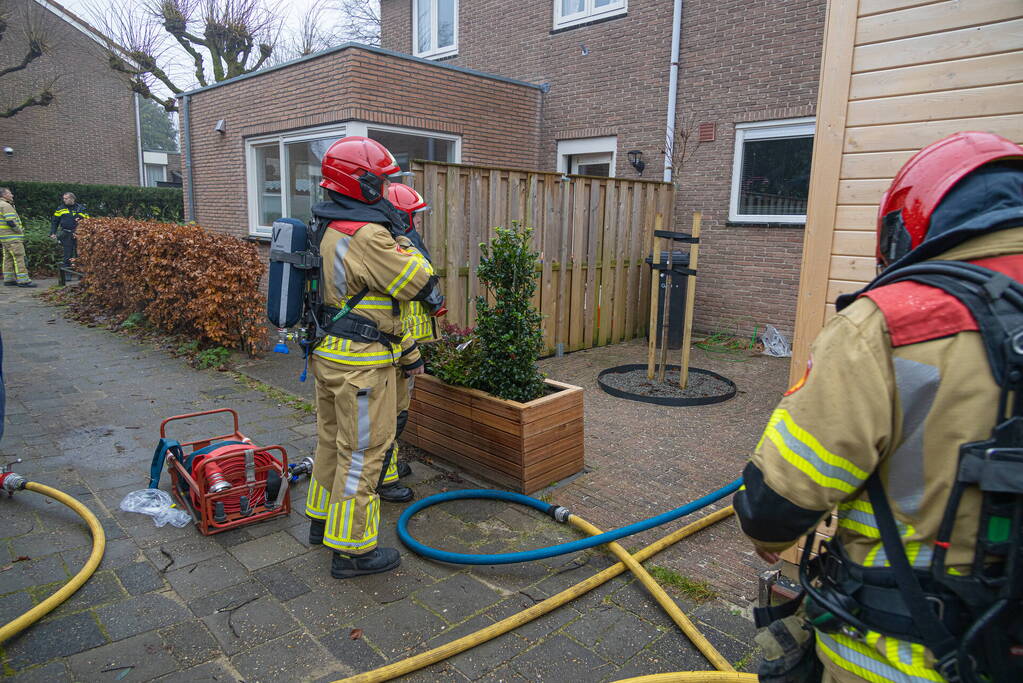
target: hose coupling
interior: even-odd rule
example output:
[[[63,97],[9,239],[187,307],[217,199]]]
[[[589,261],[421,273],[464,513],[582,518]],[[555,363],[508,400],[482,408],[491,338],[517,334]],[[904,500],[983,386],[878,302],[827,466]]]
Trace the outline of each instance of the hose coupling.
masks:
[[[13,472],[0,473],[0,490],[6,491],[10,494],[24,489],[28,480],[23,476]]]
[[[313,468],[314,461],[312,457],[307,456],[299,462],[295,464],[289,464],[290,482],[295,483],[301,475],[306,475],[311,476]]]
[[[557,522],[562,523],[566,523],[571,513],[569,509],[562,506],[558,506],[553,510],[552,516]]]

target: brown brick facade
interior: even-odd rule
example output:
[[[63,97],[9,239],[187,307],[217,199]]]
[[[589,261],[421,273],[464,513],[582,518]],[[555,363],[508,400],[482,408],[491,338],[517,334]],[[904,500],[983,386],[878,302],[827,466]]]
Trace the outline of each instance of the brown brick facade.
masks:
[[[537,88],[450,69],[439,69],[434,64],[355,47],[347,47],[289,66],[197,92],[189,97],[191,143],[196,219],[202,225],[243,236],[248,234],[245,140],[251,137],[355,120],[453,134],[462,136],[462,162],[469,163],[535,168],[540,162],[535,140],[539,136],[541,93]],[[226,134],[213,131],[220,118],[226,122]],[[188,168],[183,169],[186,199],[188,195]]]
[[[102,48],[90,37],[74,26],[30,0],[10,0],[10,25],[0,45],[0,68],[13,66],[25,53],[24,19],[25,13],[42,27],[52,50],[30,64],[27,69],[4,76],[0,83],[0,107],[38,92],[38,85],[58,75],[54,88],[55,100],[48,106],[27,108],[11,118],[0,120],[0,145],[13,147],[14,157],[0,156],[0,181],[8,180],[130,185],[139,185],[139,159],[134,101],[127,84],[108,67]]]
[[[793,329],[802,244],[802,227],[727,226],[735,123],[814,115],[825,6],[825,0],[685,0],[682,26],[678,108],[697,123],[715,123],[716,140],[702,144],[680,178],[675,226],[686,231],[692,210],[703,211],[704,240],[696,310],[696,327],[705,331],[739,329],[749,335],[754,324],[772,323],[790,335]],[[552,31],[553,0],[525,0],[516,4],[492,0],[463,0],[459,3],[458,54],[442,61],[550,86],[544,97],[539,168],[554,168],[558,139],[618,135],[617,176],[636,178],[624,152],[634,149],[644,151],[645,178],[661,178],[670,53],[672,3],[667,0],[628,0],[628,14],[590,25]],[[383,47],[411,53],[411,0],[381,0]]]

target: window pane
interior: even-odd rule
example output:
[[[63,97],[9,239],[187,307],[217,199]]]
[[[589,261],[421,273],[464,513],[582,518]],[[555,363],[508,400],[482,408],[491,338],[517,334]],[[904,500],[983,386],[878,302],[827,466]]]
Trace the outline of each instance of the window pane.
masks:
[[[367,136],[381,143],[393,154],[403,171],[408,171],[411,159],[422,159],[434,161],[454,161],[454,142],[423,136],[380,130],[368,129]]]
[[[432,31],[431,18],[431,0],[417,0],[417,43],[419,52],[425,52],[431,50],[431,35]]]
[[[600,8],[620,6],[622,0],[595,0],[595,7],[599,9]]]
[[[438,49],[454,45],[455,25],[456,20],[454,6],[454,0],[438,0]]]
[[[610,163],[594,163],[590,164],[578,164],[576,173],[580,175],[610,177]]]
[[[742,174],[739,195],[739,213],[747,215],[806,215],[813,137],[805,137],[746,141],[743,145]]]
[[[325,199],[325,192],[319,185],[321,179],[321,161],[324,153],[336,139],[332,137],[319,140],[305,141],[286,144],[286,150],[289,173],[288,197],[289,201],[289,216],[306,221],[310,218],[312,205]]]
[[[256,190],[258,194],[258,224],[264,226],[269,226],[282,215],[279,146],[276,143],[255,148],[257,173]]]
[[[585,9],[585,0],[561,0],[561,15],[564,16],[583,12]]]

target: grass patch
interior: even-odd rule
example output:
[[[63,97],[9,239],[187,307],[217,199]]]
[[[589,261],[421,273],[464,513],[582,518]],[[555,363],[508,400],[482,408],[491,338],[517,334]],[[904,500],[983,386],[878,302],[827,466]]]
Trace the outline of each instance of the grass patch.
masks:
[[[759,648],[754,648],[739,660],[735,661],[732,665],[735,670],[741,672],[746,671],[746,669],[754,660],[759,653]]]
[[[265,383],[238,372],[231,371],[231,374],[235,380],[247,388],[261,393],[276,402],[307,413],[312,414],[316,411],[313,403],[292,394],[276,388]]]
[[[662,585],[671,586],[696,602],[704,602],[716,598],[719,594],[707,582],[688,578],[676,571],[657,565],[651,565],[648,569],[649,573]]]

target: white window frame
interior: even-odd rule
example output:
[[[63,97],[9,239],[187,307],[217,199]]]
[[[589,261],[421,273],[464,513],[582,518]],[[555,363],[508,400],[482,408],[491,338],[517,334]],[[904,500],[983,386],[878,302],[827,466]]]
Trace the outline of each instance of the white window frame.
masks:
[[[439,29],[439,15],[438,8],[439,0],[412,0],[412,50],[414,55],[422,58],[437,59],[457,55],[458,51],[459,25],[459,0],[453,0],[454,5],[453,10],[454,18],[453,45],[437,48]],[[431,6],[431,50],[419,51],[418,30],[418,6],[419,2],[430,2]]]
[[[758,215],[740,214],[738,210],[743,157],[744,142],[749,140],[778,139],[797,137],[815,136],[815,117],[810,117],[775,120],[736,124],[729,212],[729,221],[740,223],[774,223],[805,224],[807,215]]]
[[[553,25],[554,29],[564,28],[601,19],[627,13],[628,0],[618,0],[605,8],[597,8],[594,0],[585,0],[585,6],[582,11],[567,15],[561,15],[562,0],[554,0],[553,15]]]
[[[617,153],[617,136],[604,136],[606,137],[585,138],[557,141],[557,168],[560,173],[567,174],[571,172],[569,165],[570,157],[598,154],[611,154],[609,177],[615,178]]]
[[[461,137],[423,130],[384,125],[361,121],[352,121],[345,124],[315,127],[287,133],[254,137],[245,139],[246,186],[249,235],[266,238],[272,234],[272,226],[259,225],[259,215],[258,170],[256,162],[256,148],[277,142],[281,167],[281,204],[283,216],[289,216],[290,210],[286,189],[290,187],[289,166],[285,148],[287,144],[328,137],[341,138],[350,135],[366,136],[369,129],[380,130],[424,137],[430,137],[454,142],[455,164],[461,161]]]

